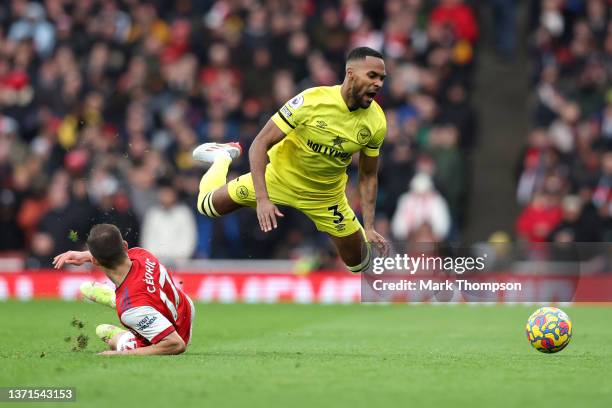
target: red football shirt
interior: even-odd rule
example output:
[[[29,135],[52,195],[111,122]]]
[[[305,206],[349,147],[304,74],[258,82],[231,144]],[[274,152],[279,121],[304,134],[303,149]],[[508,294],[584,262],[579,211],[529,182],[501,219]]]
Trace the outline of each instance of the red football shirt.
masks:
[[[135,247],[128,250],[128,255],[133,264],[125,279],[116,289],[116,309],[120,320],[136,337],[138,347],[155,344],[174,331],[188,344],[191,337],[191,328],[194,311],[193,304],[187,295],[179,288],[175,284],[166,269],[153,254],[144,249]]]

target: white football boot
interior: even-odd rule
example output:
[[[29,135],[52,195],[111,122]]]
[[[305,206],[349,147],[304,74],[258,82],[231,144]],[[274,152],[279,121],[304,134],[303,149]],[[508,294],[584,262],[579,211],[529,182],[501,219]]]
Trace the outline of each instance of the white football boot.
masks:
[[[193,159],[204,163],[211,164],[215,161],[216,158],[224,156],[228,157],[233,160],[239,157],[242,153],[242,149],[239,143],[235,142],[231,142],[229,143],[204,143],[195,148],[192,154]]]

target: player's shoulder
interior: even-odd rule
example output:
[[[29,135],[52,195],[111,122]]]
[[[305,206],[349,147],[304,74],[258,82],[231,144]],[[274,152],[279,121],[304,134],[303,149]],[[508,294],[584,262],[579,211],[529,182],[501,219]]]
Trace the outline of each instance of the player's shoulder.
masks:
[[[157,259],[154,254],[143,248],[139,247],[135,247],[128,249],[127,254],[128,252],[128,257],[131,259],[140,259],[144,262],[145,262],[147,258],[150,262],[153,262],[158,263]]]
[[[337,92],[336,89],[337,85],[335,86],[319,86],[307,88],[303,90],[301,94],[303,94],[311,96],[324,96],[331,95],[335,92]]]
[[[373,113],[379,118],[386,121],[384,110],[382,108],[376,100],[374,100],[373,102],[372,100],[371,108],[373,108]]]
[[[300,104],[307,104],[309,105],[321,103],[327,100],[334,100],[334,92],[338,92],[334,88],[334,86],[318,86],[316,87],[306,88],[299,94],[288,103],[295,105]]]
[[[280,109],[279,113],[281,113],[284,120],[288,122],[293,129],[297,126],[296,119],[299,115],[301,122],[305,118],[313,114],[323,106],[330,105],[333,101],[330,87],[322,86],[305,89],[291,99]]]
[[[373,121],[375,128],[386,128],[386,117],[384,112],[382,108],[376,101],[373,101],[368,109],[368,120]]]
[[[155,293],[156,289],[156,279],[155,275],[159,269],[159,262],[155,256],[144,248],[135,247],[128,249],[128,256],[132,262],[130,270],[122,284],[116,289],[117,297],[117,307],[118,311],[123,311],[133,307],[146,305],[150,304],[151,294]]]

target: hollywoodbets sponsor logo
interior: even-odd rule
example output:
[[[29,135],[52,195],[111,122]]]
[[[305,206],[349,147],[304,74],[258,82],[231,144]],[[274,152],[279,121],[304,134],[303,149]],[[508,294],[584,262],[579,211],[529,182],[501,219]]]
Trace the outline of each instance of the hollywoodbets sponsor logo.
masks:
[[[341,159],[342,160],[346,160],[351,158],[351,153],[339,151],[331,147],[316,143],[309,139],[307,142],[307,146],[311,148],[315,152],[328,156]]]

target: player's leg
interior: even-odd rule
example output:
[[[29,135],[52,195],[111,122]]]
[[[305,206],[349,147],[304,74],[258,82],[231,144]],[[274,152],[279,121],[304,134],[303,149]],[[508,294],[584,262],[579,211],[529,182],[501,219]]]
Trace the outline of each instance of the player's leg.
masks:
[[[191,342],[192,338],[193,327],[193,323],[195,319],[195,316],[196,312],[194,304],[190,297],[187,295],[185,295],[189,303],[191,313],[191,317],[189,334],[189,338],[186,344],[187,347]]]
[[[214,218],[224,215],[233,211],[242,206],[233,200],[228,193],[226,184],[229,167],[233,159],[238,158],[241,154],[241,149],[239,143],[227,143],[223,144],[215,143],[205,143],[197,147],[193,152],[193,157],[195,160],[210,164],[209,168],[200,180],[198,197],[197,202],[197,209],[200,213],[209,217]]]
[[[358,273],[366,270],[370,263],[372,255],[370,246],[366,241],[363,229],[348,203],[346,196],[341,196],[336,199],[326,202],[306,202],[302,201],[299,209],[307,215],[315,224],[318,230],[326,233],[329,235],[341,258],[349,270],[354,273]]]
[[[338,237],[330,234],[330,238],[337,250],[341,258],[345,264],[348,270],[354,273],[359,273],[365,271],[371,263],[371,248],[370,244],[366,242],[364,234],[362,229],[361,229],[347,236]]]
[[[123,350],[136,348],[136,341],[135,337],[131,332],[116,326],[108,324],[101,324],[96,327],[96,335],[113,350]]]
[[[94,302],[114,309],[116,306],[115,292],[110,288],[98,282],[88,281],[81,284],[80,288],[80,292],[83,297],[90,300]]]
[[[238,156],[240,151],[238,143],[219,144],[210,143],[198,146],[194,151],[193,155],[196,160],[213,163],[201,179],[198,200],[198,211],[203,214],[214,218],[231,212],[242,207],[256,207],[255,191],[251,173],[244,174],[226,183],[228,169],[232,159]],[[265,180],[270,200],[276,205],[292,205],[288,203],[297,201],[297,195],[288,190],[285,181],[278,180],[275,176],[266,172]]]

